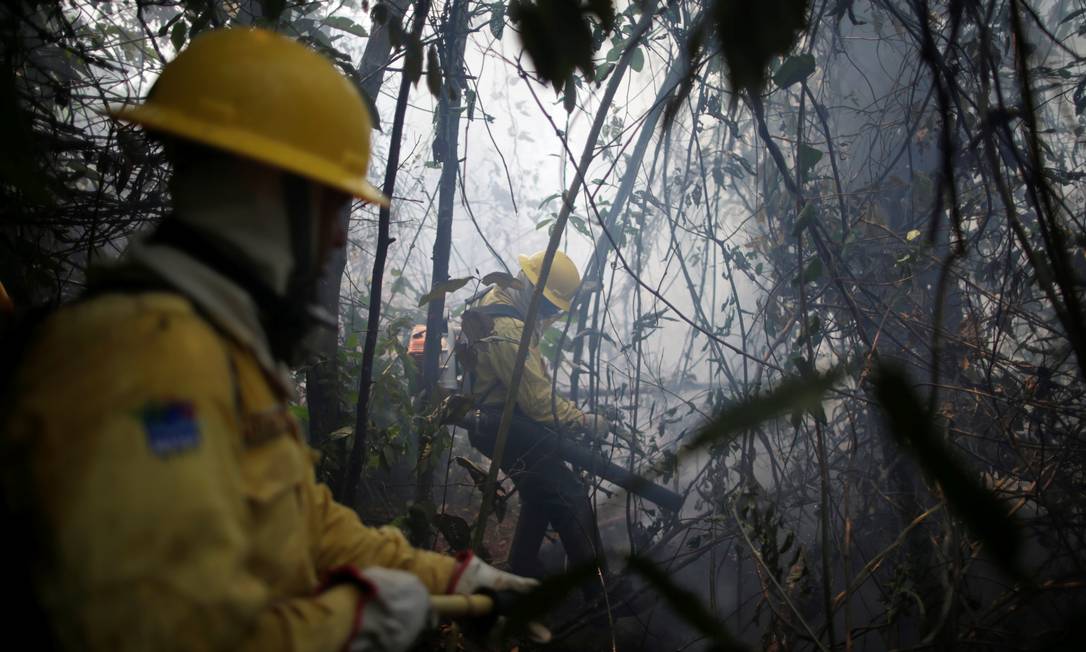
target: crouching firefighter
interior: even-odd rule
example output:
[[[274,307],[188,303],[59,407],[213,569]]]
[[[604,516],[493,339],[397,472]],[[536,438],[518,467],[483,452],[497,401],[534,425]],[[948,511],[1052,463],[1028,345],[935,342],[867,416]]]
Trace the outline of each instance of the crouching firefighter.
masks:
[[[585,484],[558,454],[564,431],[579,430],[602,436],[610,429],[607,418],[580,410],[574,403],[553,393],[539,347],[539,333],[568,308],[580,284],[580,273],[567,255],[560,251],[555,254],[539,309],[540,321],[525,362],[501,468],[513,480],[521,498],[521,510],[509,556],[510,570],[519,575],[541,578],[544,573],[538,554],[549,525],[557,532],[571,566],[595,561],[602,571],[607,571],[596,520]],[[524,325],[524,321],[545,254],[541,251],[531,256],[520,256],[519,284],[505,288],[494,286],[462,316],[463,337],[457,356],[464,367],[478,408],[468,415],[466,423],[472,445],[488,456],[492,455]],[[601,588],[594,582],[585,586],[586,597],[592,598]]]
[[[25,353],[11,380],[0,431],[5,507],[24,519],[15,533],[38,541],[30,584],[61,650],[270,650],[321,651],[406,650],[431,619],[430,594],[531,589],[535,581],[500,571],[467,554],[458,558],[412,548],[397,530],[368,528],[314,479],[313,457],[287,407],[293,395],[286,365],[295,360],[314,318],[315,285],[328,254],[346,244],[345,219],[352,198],[384,205],[388,200],[365,179],[370,155],[370,119],[360,94],[327,60],[293,40],[260,29],[214,31],[203,34],[164,69],[144,104],[113,111],[112,118],[140,125],[162,141],[173,169],[170,187],[174,210],[150,236],[131,246],[124,260],[100,272],[85,296],[45,318],[25,343]]]

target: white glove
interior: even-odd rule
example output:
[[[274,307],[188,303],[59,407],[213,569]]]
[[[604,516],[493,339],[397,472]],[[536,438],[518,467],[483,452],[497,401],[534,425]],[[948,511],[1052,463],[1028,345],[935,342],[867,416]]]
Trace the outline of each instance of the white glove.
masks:
[[[602,415],[590,412],[585,412],[583,424],[584,430],[589,434],[597,436],[603,436],[609,433],[611,426],[611,421],[606,417]]]
[[[344,649],[350,652],[404,652],[410,649],[424,629],[436,622],[431,610],[429,591],[415,575],[407,572],[377,567],[370,567],[354,574],[355,585],[361,590],[362,596],[352,635]]]
[[[472,553],[463,553],[455,579],[450,589],[450,593],[469,595],[484,590],[527,592],[539,585],[539,580],[523,577],[499,570],[481,560]]]

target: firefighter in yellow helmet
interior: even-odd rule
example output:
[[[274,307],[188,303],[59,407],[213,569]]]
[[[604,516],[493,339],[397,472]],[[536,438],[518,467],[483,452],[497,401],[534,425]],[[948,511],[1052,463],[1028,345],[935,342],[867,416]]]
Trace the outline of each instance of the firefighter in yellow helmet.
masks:
[[[111,650],[405,650],[430,619],[429,594],[530,588],[535,582],[493,568],[468,554],[457,558],[412,548],[396,529],[366,527],[314,480],[313,458],[286,406],[293,392],[285,371],[315,319],[311,298],[326,256],[346,243],[341,218],[352,197],[381,204],[388,200],[365,180],[370,152],[370,120],[359,93],[327,60],[296,42],[268,31],[250,29],[209,32],[198,37],[163,71],[144,105],[113,111],[113,118],[139,125],[162,139],[174,168],[171,186],[174,211],[149,237],[133,245],[122,262],[98,274],[86,296],[55,313],[37,329],[14,380],[3,430],[4,462],[23,476],[14,489],[8,472],[5,492],[33,522],[41,557],[33,570],[36,592],[61,649]]]
[[[596,523],[586,486],[556,453],[555,446],[559,431],[573,429],[604,435],[610,425],[607,418],[580,410],[573,402],[554,393],[538,344],[539,333],[569,307],[581,283],[576,266],[565,253],[557,251],[543,288],[539,327],[528,354],[516,398],[516,407],[501,466],[515,483],[521,498],[521,511],[509,557],[511,570],[518,575],[541,577],[544,573],[537,555],[549,524],[557,531],[570,562],[575,565],[595,561],[602,570],[606,567]],[[492,287],[471,311],[484,317],[488,334],[472,344],[471,391],[481,407],[470,421],[469,436],[473,445],[487,455],[492,455],[503,404],[507,397],[524,322],[534,288],[538,284],[545,252],[520,256],[519,287]],[[593,597],[600,587],[596,582],[585,586],[586,596]]]

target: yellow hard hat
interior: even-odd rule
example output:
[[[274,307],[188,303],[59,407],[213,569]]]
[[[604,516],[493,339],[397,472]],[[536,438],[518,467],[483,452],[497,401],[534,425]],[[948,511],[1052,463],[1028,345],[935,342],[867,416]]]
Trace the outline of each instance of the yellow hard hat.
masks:
[[[552,303],[564,311],[569,309],[573,298],[581,282],[579,271],[570,258],[563,251],[556,251],[543,291],[544,296]],[[531,283],[537,284],[546,251],[540,251],[531,255],[519,255],[518,258],[521,268]]]
[[[262,162],[331,187],[367,201],[388,206],[388,199],[366,179],[370,155],[371,117],[357,88],[326,58],[294,40],[263,29],[237,28],[205,32],[193,39],[189,46],[164,68],[144,104],[110,111],[110,117]]]

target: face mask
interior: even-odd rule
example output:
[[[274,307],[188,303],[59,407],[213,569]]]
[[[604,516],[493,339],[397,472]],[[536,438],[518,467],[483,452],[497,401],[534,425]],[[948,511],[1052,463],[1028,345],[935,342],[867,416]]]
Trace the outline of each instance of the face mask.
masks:
[[[317,291],[319,282],[324,270],[319,268],[317,249],[315,191],[311,182],[295,175],[287,174],[283,176],[283,190],[289,228],[293,263],[288,280],[286,293],[278,308],[266,312],[264,321],[270,346],[275,357],[292,366],[299,365],[313,348],[317,328],[337,326],[335,319],[319,306]]]

